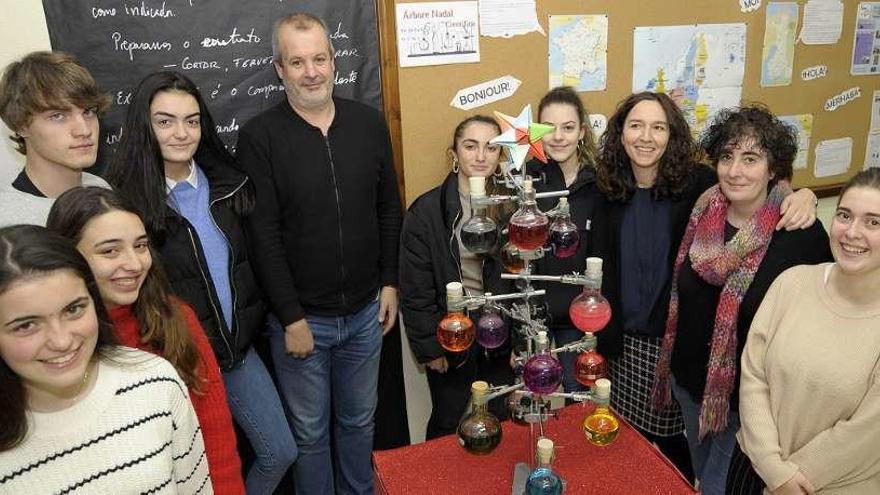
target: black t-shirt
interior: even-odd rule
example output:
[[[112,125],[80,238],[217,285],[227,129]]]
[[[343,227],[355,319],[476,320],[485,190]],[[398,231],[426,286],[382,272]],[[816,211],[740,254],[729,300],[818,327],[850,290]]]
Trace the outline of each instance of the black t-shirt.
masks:
[[[35,185],[27,175],[23,169],[13,182],[12,187],[22,192],[40,197],[47,197]]]

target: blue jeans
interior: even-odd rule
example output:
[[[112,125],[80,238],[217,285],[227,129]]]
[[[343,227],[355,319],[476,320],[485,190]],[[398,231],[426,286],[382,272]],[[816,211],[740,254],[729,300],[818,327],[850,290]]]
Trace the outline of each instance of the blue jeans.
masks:
[[[250,347],[241,363],[238,367],[223,374],[230,410],[234,419],[246,435],[256,455],[256,459],[246,478],[246,490],[249,495],[271,494],[297,456],[297,448],[278,393],[264,364],[254,349]]]
[[[736,444],[736,433],[740,427],[739,413],[733,409],[729,413],[728,425],[721,433],[709,434],[700,441],[699,436],[699,419],[701,404],[694,401],[690,394],[673,380],[672,391],[675,398],[680,405],[685,424],[686,436],[696,478],[700,481],[700,489],[704,495],[725,494],[727,476],[733,451]]]
[[[565,392],[584,391],[588,388],[576,380],[576,360],[579,354],[575,352],[565,352],[557,354],[559,360],[563,367],[564,372],[563,377],[563,388]],[[552,332],[555,347],[560,347],[583,338],[584,333],[574,327],[562,329],[553,329]]]
[[[271,346],[280,388],[288,407],[299,454],[295,467],[295,485],[297,494],[329,494],[336,493],[371,494],[373,490],[372,450],[382,332],[378,320],[378,299],[353,315],[333,317],[306,315],[314,340],[314,352],[302,360],[287,355],[283,328],[276,320],[271,331]],[[331,461],[330,441],[331,403],[333,410],[334,440],[337,447],[334,452],[335,463]]]

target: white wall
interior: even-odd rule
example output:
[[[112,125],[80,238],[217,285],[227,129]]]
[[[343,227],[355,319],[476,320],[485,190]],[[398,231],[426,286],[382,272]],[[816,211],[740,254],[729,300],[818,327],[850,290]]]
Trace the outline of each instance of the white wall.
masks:
[[[36,0],[5,0],[2,6],[3,14],[0,18],[0,67],[4,67],[9,63],[32,51],[50,49],[50,43],[42,3]],[[7,127],[0,122],[0,142],[0,181],[7,182],[20,170],[24,163],[23,156],[14,150],[14,143],[7,138],[11,133]]]

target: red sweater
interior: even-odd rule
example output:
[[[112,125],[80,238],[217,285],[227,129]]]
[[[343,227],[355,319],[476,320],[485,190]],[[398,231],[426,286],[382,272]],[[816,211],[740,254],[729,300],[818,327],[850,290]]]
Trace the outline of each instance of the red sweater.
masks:
[[[236,438],[228,405],[225,388],[216,359],[209,342],[194,312],[188,305],[176,300],[189,328],[194,342],[202,358],[204,366],[199,373],[206,380],[203,384],[201,395],[190,391],[190,398],[201,427],[214,493],[220,495],[239,495],[245,493],[241,472],[241,466],[236,447]],[[159,354],[142,342],[137,321],[131,306],[120,306],[109,311],[116,335],[121,344]]]

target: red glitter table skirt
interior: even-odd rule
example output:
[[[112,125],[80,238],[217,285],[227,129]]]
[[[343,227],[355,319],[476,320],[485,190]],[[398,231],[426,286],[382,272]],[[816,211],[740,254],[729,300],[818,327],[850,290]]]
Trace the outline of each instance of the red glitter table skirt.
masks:
[[[597,447],[588,443],[580,425],[592,406],[573,405],[559,411],[559,419],[551,419],[546,423],[545,434],[555,442],[556,458],[553,467],[567,482],[566,494],[695,494],[695,490],[666,458],[629,425],[621,420],[621,431],[615,442],[609,446]],[[503,438],[498,448],[489,455],[475,456],[460,448],[455,434],[420,444],[387,451],[374,451],[375,481],[376,493],[380,495],[413,494],[511,494],[514,466],[519,462],[526,462],[529,450],[529,428],[508,421],[503,423]]]

